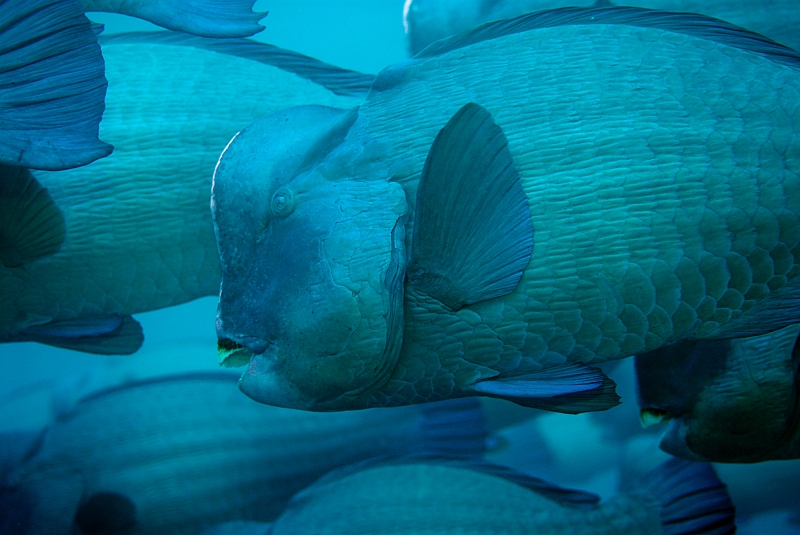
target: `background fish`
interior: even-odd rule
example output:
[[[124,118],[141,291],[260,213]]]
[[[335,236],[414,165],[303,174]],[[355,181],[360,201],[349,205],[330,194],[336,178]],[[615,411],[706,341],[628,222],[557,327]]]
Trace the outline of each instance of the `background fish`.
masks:
[[[608,5],[622,5],[676,12],[700,13],[727,21],[764,35],[780,43],[800,50],[800,39],[796,30],[800,23],[800,6],[792,0],[745,1],[715,0],[627,0],[621,1],[591,0],[414,0],[406,3],[404,21],[411,54],[416,54],[435,41],[486,22],[518,16],[525,13],[571,6],[586,7]]]
[[[540,480],[487,466],[470,468],[462,463],[445,464],[401,462],[348,470],[327,476],[293,498],[291,504],[273,525],[272,535],[300,533],[332,534],[379,533],[411,533],[428,534],[449,532],[490,533],[585,534],[734,533],[733,508],[725,489],[709,466],[683,461],[670,461],[643,479],[639,488],[596,506],[597,497],[552,486]]]
[[[264,44],[238,40],[211,40],[167,32],[109,36],[102,39],[110,87],[101,134],[117,146],[113,156],[77,170],[59,173],[34,173],[64,215],[40,211],[33,200],[27,210],[5,213],[7,228],[33,228],[40,233],[45,216],[54,218],[53,231],[39,240],[58,243],[57,251],[23,265],[0,266],[0,341],[31,340],[83,351],[102,353],[131,353],[141,345],[142,331],[129,315],[172,305],[219,292],[219,265],[208,205],[210,182],[219,153],[233,134],[253,119],[282,107],[305,103],[353,105],[366,90],[372,77],[332,67],[301,55]],[[7,176],[1,178],[29,192],[30,175]],[[25,250],[23,245],[0,241],[0,251]],[[54,235],[60,230],[62,243]]]
[[[85,11],[94,11],[119,13],[143,19],[165,28],[206,37],[218,37],[222,38],[251,36],[263,30],[263,26],[257,23],[268,14],[251,11],[256,0],[216,0],[204,1],[174,0],[81,0]]]
[[[1,0],[0,5],[0,29],[3,39],[0,49],[0,99],[3,103],[0,113],[0,164],[51,170],[69,169],[87,164],[111,153],[113,147],[98,138],[99,123],[103,114],[107,84],[100,47],[90,23],[77,0]],[[0,244],[8,240],[6,225],[2,225]],[[9,210],[8,206],[2,205],[2,212]]]
[[[239,385],[246,394],[263,403],[317,410],[336,410],[415,403],[476,394],[508,399],[529,406],[567,412],[607,409],[617,402],[610,379],[586,364],[636,355],[685,339],[717,339],[761,334],[796,321],[800,198],[800,140],[794,123],[800,99],[800,55],[756,35],[704,17],[617,8],[545,12],[493,24],[439,43],[418,57],[379,73],[366,101],[356,110],[315,114],[301,108],[263,119],[239,133],[222,155],[213,181],[212,206],[223,271],[217,326],[221,347],[239,362],[251,359]]]
[[[276,518],[292,495],[331,469],[375,456],[420,451],[437,451],[460,455],[480,455],[485,445],[480,406],[474,402],[392,410],[379,410],[337,414],[317,414],[262,406],[249,400],[234,388],[236,377],[225,373],[196,374],[147,380],[87,396],[50,428],[37,454],[16,472],[4,494],[14,497],[30,511],[24,526],[13,533],[45,534],[122,532],[138,534],[194,534],[215,523],[237,519],[267,521]]]
[[[794,325],[759,337],[730,340],[682,342],[636,357],[639,403],[642,410],[642,420],[648,425],[670,421],[660,445],[668,453],[689,459],[722,462],[756,462],[774,459],[800,458],[800,430],[797,380],[800,361],[797,344],[800,325]]]

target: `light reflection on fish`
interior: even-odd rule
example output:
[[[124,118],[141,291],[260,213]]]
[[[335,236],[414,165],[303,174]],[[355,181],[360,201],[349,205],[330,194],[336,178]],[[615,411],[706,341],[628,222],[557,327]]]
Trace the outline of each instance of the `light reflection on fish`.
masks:
[[[498,22],[437,43],[416,58],[385,69],[376,78],[366,102],[353,111],[298,108],[259,120],[235,137],[221,157],[214,179],[212,207],[223,269],[217,327],[221,348],[239,363],[250,361],[239,387],[259,402],[314,410],[336,410],[408,404],[477,394],[505,398],[529,406],[567,412],[607,409],[617,402],[612,382],[589,364],[637,355],[686,339],[718,339],[762,334],[794,322],[800,314],[800,55],[760,36],[700,15],[663,13],[630,8],[556,10]]]

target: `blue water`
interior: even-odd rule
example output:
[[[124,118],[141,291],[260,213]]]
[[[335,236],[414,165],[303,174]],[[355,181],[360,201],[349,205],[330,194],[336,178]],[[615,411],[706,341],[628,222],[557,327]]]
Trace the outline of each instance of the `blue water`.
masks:
[[[135,379],[189,371],[218,370],[214,324],[217,299],[209,297],[175,307],[136,315],[147,337],[140,351],[130,356],[96,356],[30,343],[0,344],[0,432],[41,429],[53,421],[53,415],[68,409],[77,399],[96,390]],[[518,422],[498,432],[496,449],[488,456],[492,461],[534,472],[557,483],[595,492],[606,498],[614,495],[626,481],[651,469],[667,457],[657,449],[658,432],[628,431],[637,415],[629,361],[614,372],[624,404],[601,418],[591,415],[572,416],[548,414]],[[263,23],[267,28],[254,39],[297,51],[344,68],[371,73],[408,57],[402,22],[402,2],[395,0],[274,0],[257,2],[256,9],[271,11]],[[800,461],[717,466],[740,512],[740,533],[800,533],[800,524],[791,524],[789,519],[800,520]],[[93,14],[91,18],[106,25],[106,33],[156,29],[149,23],[117,15]],[[615,426],[626,429],[625,433],[614,433]]]

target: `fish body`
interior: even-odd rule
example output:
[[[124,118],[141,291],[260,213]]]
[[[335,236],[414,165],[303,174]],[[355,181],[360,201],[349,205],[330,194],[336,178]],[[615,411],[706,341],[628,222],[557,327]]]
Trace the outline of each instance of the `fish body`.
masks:
[[[199,373],[141,381],[88,396],[52,425],[35,455],[16,471],[6,492],[30,512],[23,529],[13,533],[47,534],[80,533],[120,533],[123,526],[133,534],[195,534],[215,523],[234,520],[269,521],[277,517],[292,495],[334,468],[376,456],[429,450],[478,455],[482,452],[484,440],[478,404],[444,407],[409,408],[324,415],[258,405],[235,389],[236,376],[224,373]],[[106,508],[118,513],[103,516]]]
[[[285,106],[307,103],[350,105],[360,99],[333,93],[359,94],[372,77],[334,68],[301,55],[262,44],[240,40],[215,41],[174,33],[158,32],[102,37],[107,77],[111,81],[101,135],[117,146],[114,155],[82,168],[58,173],[34,172],[35,179],[44,186],[61,213],[66,235],[57,252],[15,267],[0,266],[0,341],[32,340],[90,352],[131,353],[141,344],[141,332],[121,324],[132,314],[174,305],[218,292],[220,270],[209,210],[210,183],[218,155],[232,135],[255,118]]]
[[[725,490],[709,466],[680,461],[663,465],[644,479],[642,486],[626,494],[620,494],[599,505],[575,499],[561,489],[549,488],[541,481],[526,487],[526,478],[513,479],[452,464],[414,463],[375,466],[335,477],[333,473],[297,495],[273,525],[271,535],[285,535],[299,533],[338,534],[383,533],[389,534],[416,533],[428,535],[449,533],[494,534],[657,534],[664,533],[662,525],[671,527],[669,533],[734,533],[733,508]],[[676,507],[668,502],[679,497],[684,500]]]
[[[759,462],[769,460],[800,458],[800,405],[798,401],[798,370],[800,366],[800,350],[797,346],[800,325],[791,325],[780,330],[756,337],[727,340],[681,342],[644,355],[636,356],[637,389],[643,422],[647,424],[663,421],[669,421],[660,445],[668,453],[685,458],[717,462]]]
[[[410,52],[416,54],[435,41],[487,22],[518,16],[526,13],[572,6],[586,7],[606,5],[623,5],[674,12],[699,13],[721,19],[766,36],[796,50],[800,50],[800,38],[795,30],[800,24],[800,7],[792,0],[743,1],[731,2],[724,0],[631,0],[610,2],[601,0],[473,0],[465,2],[450,0],[412,0],[404,16]]]
[[[614,8],[547,12],[503,21],[457,36],[379,74],[365,103],[305,129],[311,148],[283,161],[266,149],[271,139],[291,136],[305,123],[266,118],[241,132],[222,155],[214,179],[212,207],[223,268],[217,327],[219,339],[231,341],[251,360],[239,386],[256,401],[306,409],[335,410],[416,403],[474,394],[501,397],[532,406],[568,412],[605,409],[617,403],[611,384],[588,364],[637,355],[681,340],[727,338],[761,334],[796,321],[800,199],[800,63],[796,53],[721,22],[697,16]]]

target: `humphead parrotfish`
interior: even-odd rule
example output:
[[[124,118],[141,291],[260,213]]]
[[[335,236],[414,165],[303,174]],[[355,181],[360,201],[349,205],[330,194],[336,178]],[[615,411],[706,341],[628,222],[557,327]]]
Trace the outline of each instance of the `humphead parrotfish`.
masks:
[[[220,268],[209,208],[211,179],[218,156],[232,135],[256,118],[286,106],[314,103],[349,107],[361,101],[373,77],[334,67],[293,52],[246,40],[212,40],[167,31],[101,36],[110,87],[100,135],[117,146],[113,155],[82,168],[58,173],[37,172],[11,167],[0,167],[0,332],[0,341],[36,341],[83,351],[102,353],[132,353],[142,342],[141,329],[129,315],[182,303],[203,296],[219,293]]]
[[[408,0],[404,8],[404,25],[408,38],[409,51],[416,54],[435,41],[490,21],[518,16],[526,13],[572,6],[586,7],[616,5],[631,6],[675,12],[685,12],[698,13],[721,19],[766,36],[796,50],[800,50],[800,36],[796,30],[800,25],[800,5],[793,0],[582,0]]]
[[[636,357],[638,394],[643,424],[648,425],[670,421],[659,446],[670,454],[694,460],[721,462],[758,462],[767,460],[800,458],[800,407],[798,377],[800,366],[800,348],[797,343],[800,325],[791,325],[775,332],[755,337],[730,340],[688,341],[679,343]]]
[[[287,508],[269,529],[258,532],[251,526],[239,535],[287,535],[312,533],[317,535],[396,534],[432,535],[449,533],[566,535],[735,534],[734,508],[723,484],[719,481],[710,465],[681,460],[669,460],[644,477],[638,487],[598,504],[599,498],[591,494],[560,488],[538,479],[495,466],[476,463],[409,459],[392,462],[368,462],[331,473],[295,496]],[[218,529],[207,533],[233,535],[233,530]]]
[[[800,310],[800,54],[759,36],[708,17],[628,8],[574,9],[533,14],[492,24],[438,43],[415,58],[392,66],[378,74],[363,105],[351,110],[299,108],[264,118],[240,132],[222,154],[213,179],[212,208],[223,271],[217,325],[221,356],[246,367],[239,388],[259,402],[315,410],[338,410],[417,403],[471,395],[501,397],[529,406],[567,412],[607,409],[617,403],[612,382],[590,364],[645,353],[682,340],[757,336],[798,321]]]
[[[201,36],[220,38],[247,37],[255,34],[265,29],[258,22],[268,14],[264,12],[256,12],[252,10],[256,0],[81,0],[84,9],[88,12],[94,11],[119,13],[143,19],[165,28]]]
[[[201,373],[144,380],[90,395],[52,425],[34,455],[13,474],[0,495],[0,502],[17,504],[16,525],[11,534],[71,534],[194,535],[214,524],[232,520],[271,521],[278,516],[293,495],[330,470],[377,456],[419,453],[476,457],[483,453],[485,442],[480,406],[474,399],[436,405],[332,414],[320,414],[269,407],[255,403],[235,389],[236,376],[229,373]]]
[[[113,147],[98,138],[99,123],[103,114],[107,83],[104,73],[103,57],[90,21],[85,16],[78,0],[0,0],[0,103],[0,164],[50,170],[68,169],[84,165],[110,154]],[[1,227],[0,244],[5,239],[5,227]]]

